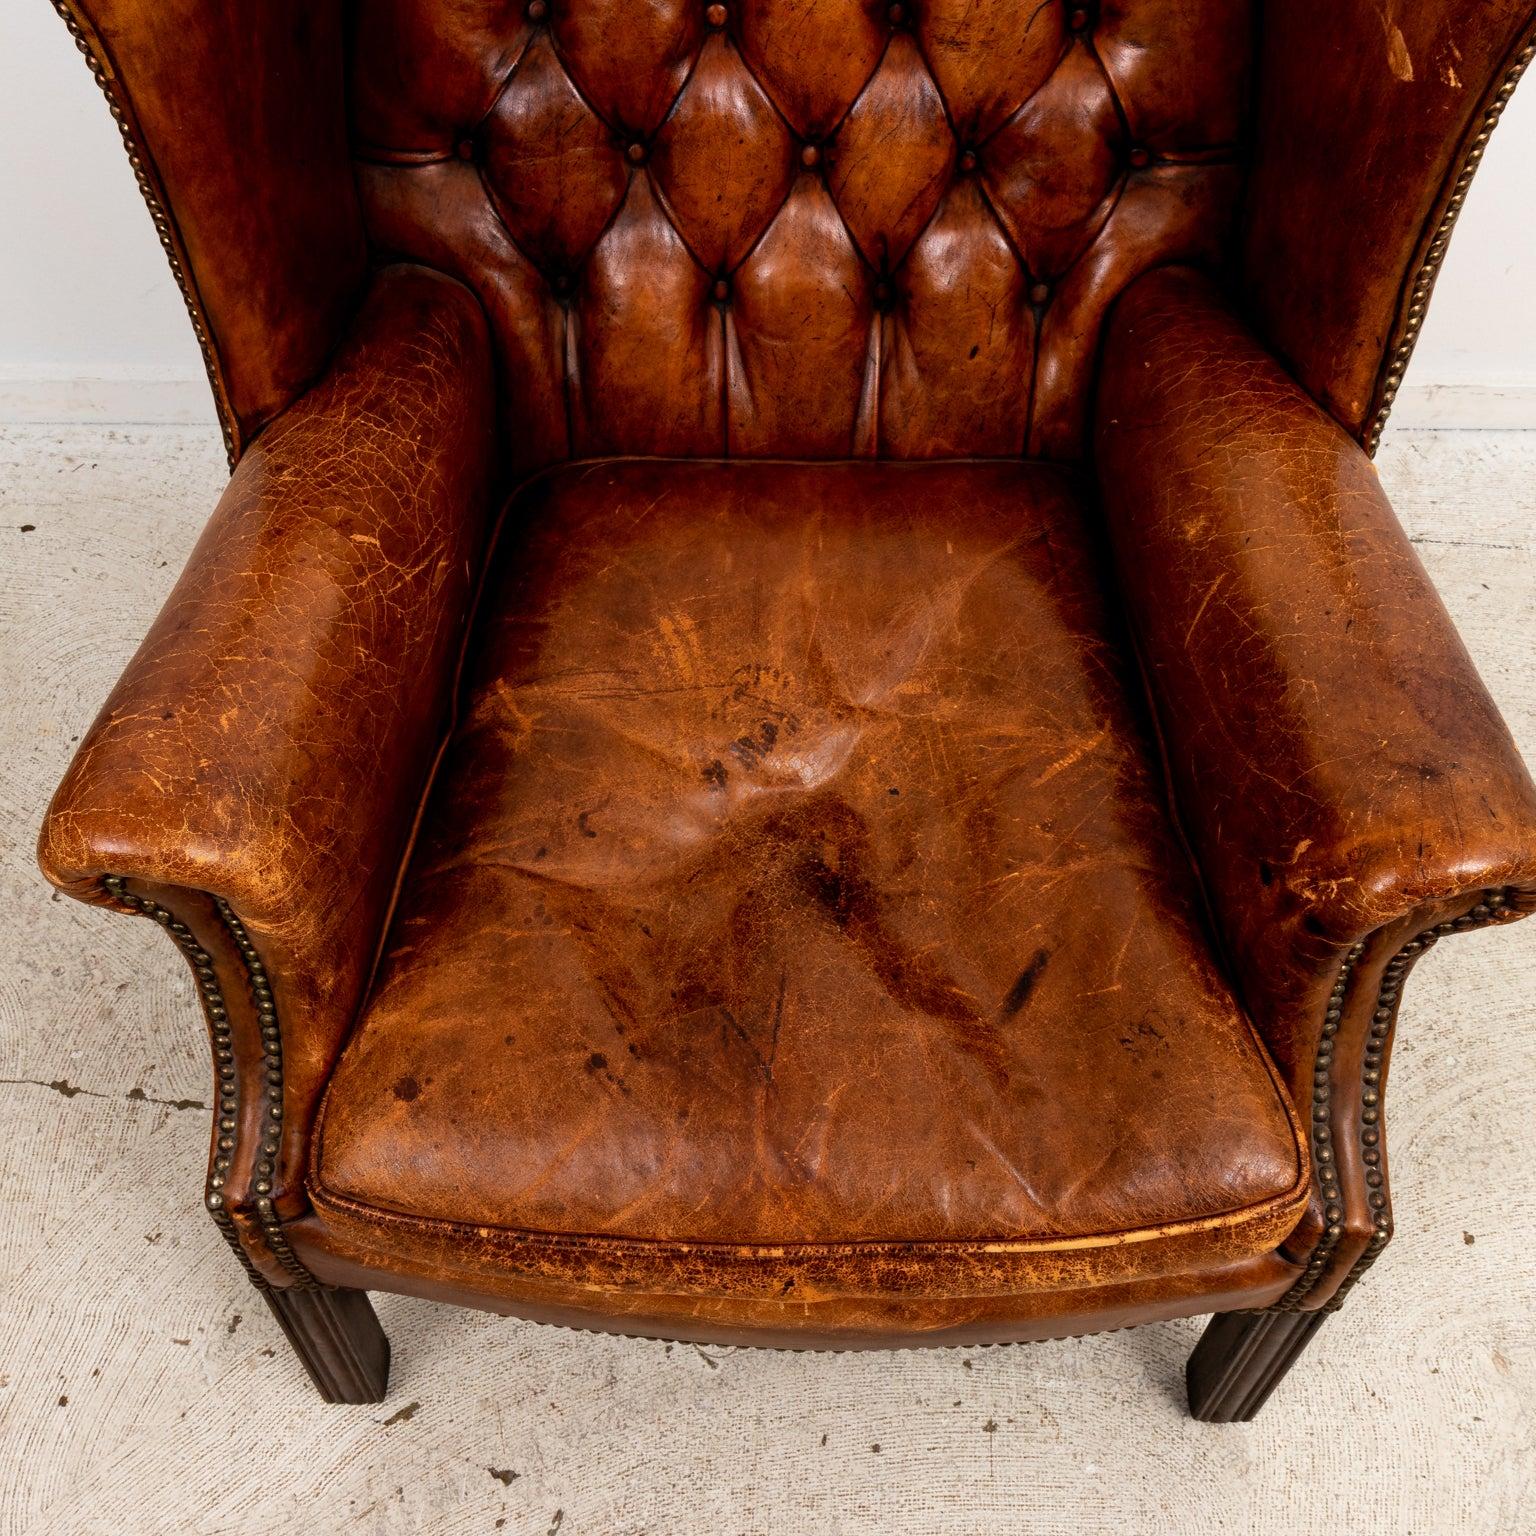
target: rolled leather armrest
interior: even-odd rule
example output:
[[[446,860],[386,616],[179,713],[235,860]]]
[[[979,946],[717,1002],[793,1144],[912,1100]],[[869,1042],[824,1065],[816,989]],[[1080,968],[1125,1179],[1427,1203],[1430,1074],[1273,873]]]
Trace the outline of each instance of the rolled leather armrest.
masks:
[[[1304,1107],[1327,1078],[1333,1026],[1362,1037],[1339,1040],[1338,1072],[1385,1072],[1385,1043],[1405,967],[1442,933],[1527,911],[1536,879],[1536,791],[1511,739],[1361,449],[1297,387],[1234,317],[1205,277],[1169,268],[1143,277],[1122,296],[1109,327],[1098,398],[1097,458],[1113,555],[1163,743],[1172,791],[1240,991]],[[1366,1077],[1366,1111],[1380,1080]]]
[[[230,1050],[241,1145],[219,1178],[228,1188],[293,1187],[314,1102],[366,983],[418,806],[450,709],[453,675],[488,525],[492,389],[487,333],[477,301],[455,281],[416,267],[394,267],[379,274],[327,376],[267,428],[245,455],[163,609],[79,749],[43,821],[39,858],[47,876],[70,895],[159,917],[195,963],[218,1048]],[[275,1173],[258,1145],[264,1136],[281,1140]],[[276,1014],[281,1058],[260,1036]],[[280,1132],[262,1121],[268,1096],[277,1099]]]

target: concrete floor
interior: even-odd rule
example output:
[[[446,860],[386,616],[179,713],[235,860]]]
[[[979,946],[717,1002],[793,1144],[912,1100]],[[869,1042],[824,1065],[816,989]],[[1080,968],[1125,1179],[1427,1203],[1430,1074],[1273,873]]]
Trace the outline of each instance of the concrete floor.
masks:
[[[207,1052],[183,963],[157,931],[50,897],[31,863],[37,819],[76,739],[136,644],[215,500],[224,475],[211,431],[0,429],[0,1128],[0,1533],[516,1533],[520,1536],[987,1532],[1508,1533],[1536,1531],[1536,1038],[1525,1007],[1536,980],[1536,922],[1443,945],[1414,977],[1393,1062],[1392,1138],[1399,1237],[1255,1426],[1200,1427],[1185,1418],[1180,1376],[1198,1321],[1028,1348],[808,1356],[620,1341],[379,1297],[397,1360],[389,1400],[377,1409],[322,1407],[199,1206],[209,1118]],[[1398,434],[1381,457],[1382,475],[1529,758],[1536,762],[1536,540],[1531,531],[1536,434]]]

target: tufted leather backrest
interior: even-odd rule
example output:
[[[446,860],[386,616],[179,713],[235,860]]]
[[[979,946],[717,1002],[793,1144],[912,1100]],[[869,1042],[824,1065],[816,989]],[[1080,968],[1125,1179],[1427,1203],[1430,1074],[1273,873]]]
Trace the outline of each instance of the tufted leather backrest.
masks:
[[[1250,0],[902,0],[366,0],[353,15],[351,113],[364,211],[374,248],[452,272],[480,295],[497,338],[513,469],[602,454],[944,457],[1081,454],[1098,333],[1109,303],[1142,270],[1171,261],[1219,261],[1232,223],[1250,46]]]

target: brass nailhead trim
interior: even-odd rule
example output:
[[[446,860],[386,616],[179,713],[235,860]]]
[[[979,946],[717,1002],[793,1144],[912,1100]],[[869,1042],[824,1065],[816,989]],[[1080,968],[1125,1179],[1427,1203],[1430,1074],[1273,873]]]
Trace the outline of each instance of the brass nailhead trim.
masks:
[[[212,387],[229,465],[233,470],[238,458],[236,433],[231,409],[224,389],[220,367],[189,278],[177,248],[171,220],[151,180],[137,138],[115,88],[113,75],[65,0],[52,0],[53,7],[64,23],[87,62],[121,135],[142,198],[185,304]]]
[[[244,961],[261,1030],[264,1062],[267,1074],[266,1111],[255,1187],[257,1215],[271,1254],[301,1289],[313,1289],[319,1286],[293,1252],[287,1240],[272,1198],[272,1181],[280,1145],[281,1124],[284,1112],[281,1032],[269,978],[244,927],[223,898],[215,897],[213,902]]]
[[[191,965],[211,1035],[218,1086],[216,1140],[205,1192],[205,1206],[256,1287],[271,1289],[243,1246],[223,1192],[231,1168],[238,1130],[238,1079],[227,1007],[211,957],[187,927],[163,906],[129,891],[123,877],[106,876],[102,884],[116,902],[153,919],[164,928]],[[214,897],[214,905],[243,959],[260,1025],[267,1082],[267,1107],[257,1170],[255,1211],[272,1258],[292,1277],[295,1289],[323,1289],[292,1251],[271,1197],[284,1110],[281,1033],[267,973],[243,925],[222,898]]]
[[[1400,1003],[1402,985],[1414,962],[1443,937],[1498,922],[1515,915],[1508,890],[1489,890],[1468,914],[1427,928],[1403,945],[1386,965],[1373,1011],[1361,1068],[1360,1153],[1374,1229],[1371,1238],[1324,1307],[1331,1311],[1339,1309],[1345,1296],[1383,1250],[1392,1236],[1390,1204],[1382,1171],[1381,1086],[1384,1055]],[[1325,1229],[1303,1272],[1288,1292],[1269,1310],[1291,1312],[1302,1310],[1301,1303],[1321,1278],[1343,1236],[1343,1203],[1330,1126],[1334,1042],[1350,981],[1365,947],[1362,941],[1348,951],[1328,1001],[1320,1043],[1314,1065],[1312,1112],[1312,1144],[1315,1174],[1324,1203]]]
[[[1489,140],[1523,73],[1536,55],[1536,39],[1517,54],[1494,96],[1472,142],[1422,262],[1415,273],[1404,318],[1402,334],[1387,364],[1380,401],[1366,437],[1366,453],[1374,456],[1420,332],[1430,296],[1473,177],[1480,165]]]

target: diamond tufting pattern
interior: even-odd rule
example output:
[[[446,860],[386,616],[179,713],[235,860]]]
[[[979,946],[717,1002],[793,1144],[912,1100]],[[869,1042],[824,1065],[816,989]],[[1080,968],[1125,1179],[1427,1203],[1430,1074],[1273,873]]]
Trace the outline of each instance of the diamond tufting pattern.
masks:
[[[1089,373],[1107,306],[1139,272],[1172,261],[1220,262],[1234,206],[1251,21],[1249,0],[1100,0],[1098,6],[1010,0],[751,0],[709,5],[690,0],[373,0],[354,21],[352,102],[359,177],[375,248],[453,273],[478,293],[498,338],[512,467],[525,472],[565,458],[615,454],[841,457],[1082,456]]]

